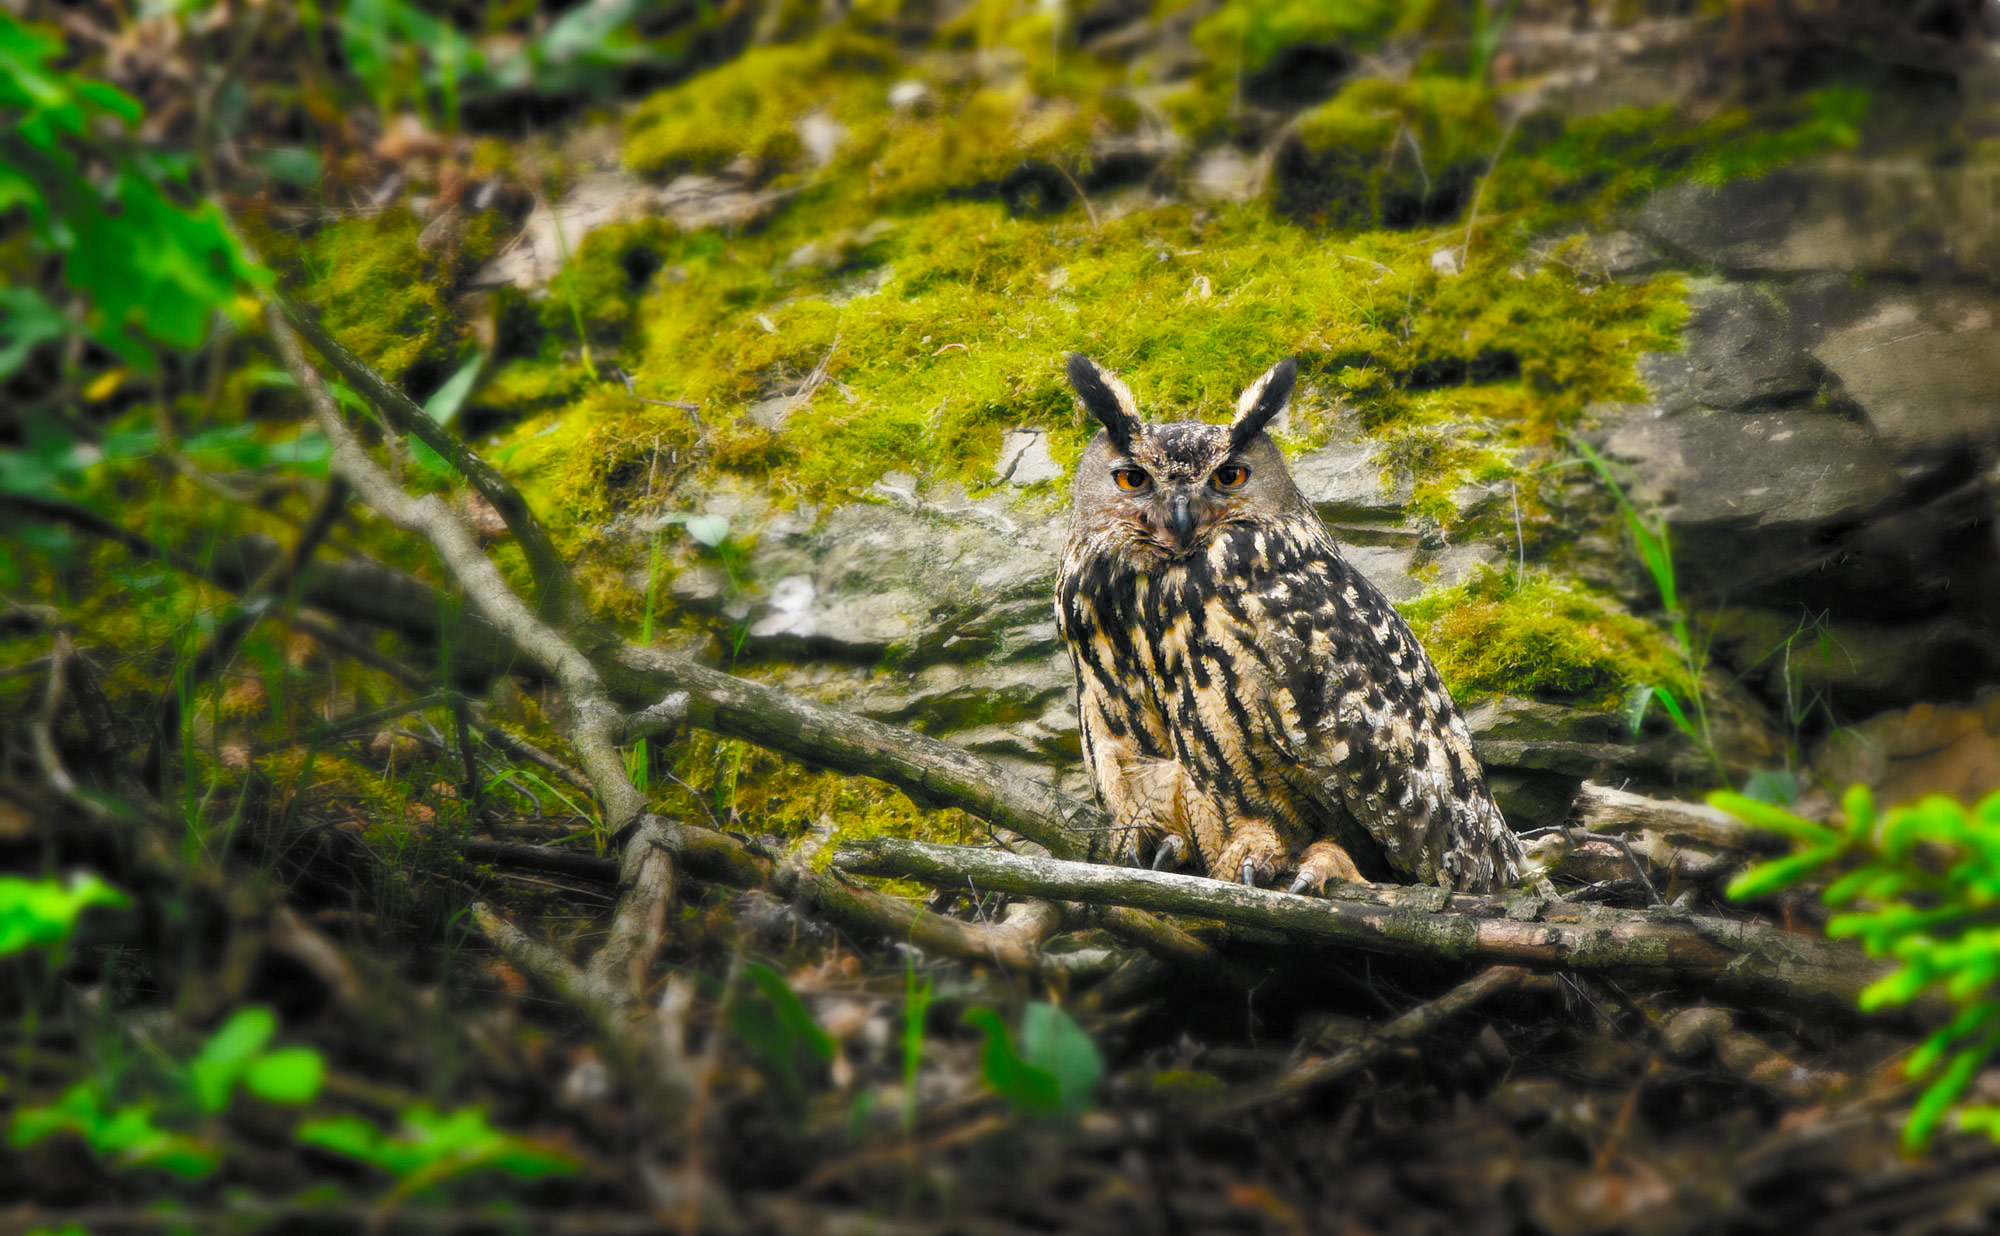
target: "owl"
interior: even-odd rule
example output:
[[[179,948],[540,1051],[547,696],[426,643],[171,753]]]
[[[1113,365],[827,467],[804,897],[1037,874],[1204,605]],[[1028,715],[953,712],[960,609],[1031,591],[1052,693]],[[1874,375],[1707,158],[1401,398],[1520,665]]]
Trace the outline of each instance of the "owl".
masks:
[[[1297,373],[1292,360],[1281,361],[1241,394],[1232,424],[1144,423],[1126,385],[1083,356],[1071,356],[1067,375],[1086,408],[1103,426],[1077,464],[1070,529],[1059,572],[1055,617],[1074,664],[1085,759],[1113,827],[1115,857],[1262,885],[1289,874],[1291,892],[1323,891],[1328,880],[1419,881],[1465,891],[1490,891],[1522,880],[1523,850],[1489,794],[1466,723],[1409,628],[1378,589],[1350,565],[1295,483],[1265,427],[1287,405]]]

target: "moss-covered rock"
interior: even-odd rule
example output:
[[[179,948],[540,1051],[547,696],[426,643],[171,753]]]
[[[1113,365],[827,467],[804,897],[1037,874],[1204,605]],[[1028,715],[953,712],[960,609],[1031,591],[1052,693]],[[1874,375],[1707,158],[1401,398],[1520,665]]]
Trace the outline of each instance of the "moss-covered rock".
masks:
[[[1671,652],[1671,640],[1662,629],[1629,614],[1616,603],[1553,575],[1535,571],[1524,574],[1489,570],[1460,586],[1431,592],[1401,608],[1454,694],[1462,701],[1498,695],[1520,695],[1604,710],[1616,708],[1630,687],[1645,685],[1667,685],[1678,697],[1687,695],[1686,671]]]

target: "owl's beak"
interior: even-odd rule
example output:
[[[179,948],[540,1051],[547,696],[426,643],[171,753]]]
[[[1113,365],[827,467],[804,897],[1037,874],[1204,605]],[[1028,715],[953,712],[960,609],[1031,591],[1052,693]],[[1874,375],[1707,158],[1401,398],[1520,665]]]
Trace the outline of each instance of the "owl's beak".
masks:
[[[1184,549],[1190,545],[1195,528],[1196,519],[1190,496],[1183,490],[1177,488],[1169,497],[1167,525],[1174,535],[1179,545]]]

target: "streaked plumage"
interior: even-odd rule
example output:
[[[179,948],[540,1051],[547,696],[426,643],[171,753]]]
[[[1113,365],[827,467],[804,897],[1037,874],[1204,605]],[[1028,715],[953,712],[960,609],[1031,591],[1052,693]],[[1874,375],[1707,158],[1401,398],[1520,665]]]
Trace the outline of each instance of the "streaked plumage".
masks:
[[[1056,620],[1073,656],[1085,757],[1115,831],[1117,857],[1259,882],[1294,872],[1293,888],[1321,888],[1327,879],[1417,880],[1472,891],[1508,886],[1523,878],[1522,850],[1488,793],[1465,722],[1412,633],[1376,587],[1352,568],[1294,483],[1265,427],[1288,400],[1296,370],[1285,360],[1245,391],[1232,424],[1143,424],[1124,384],[1079,355],[1070,360],[1069,375],[1085,405],[1105,427],[1079,461],[1070,533],[1059,574]]]

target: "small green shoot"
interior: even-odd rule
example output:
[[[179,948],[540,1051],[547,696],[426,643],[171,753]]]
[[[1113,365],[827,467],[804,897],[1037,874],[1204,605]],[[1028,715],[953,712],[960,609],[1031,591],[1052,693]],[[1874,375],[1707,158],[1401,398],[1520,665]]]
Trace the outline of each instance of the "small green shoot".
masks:
[[[818,1026],[803,1003],[778,972],[760,963],[747,963],[742,970],[750,985],[739,990],[728,1006],[727,1021],[732,1032],[746,1046],[769,1087],[781,1117],[798,1127],[805,1116],[810,1085],[835,1054],[835,1041]]]
[[[1691,688],[1690,710],[1666,686],[1657,683],[1628,699],[1626,716],[1636,724],[1644,718],[1647,702],[1656,699],[1677,729],[1701,746],[1718,774],[1724,772],[1701,685],[1707,665],[1706,649],[1695,642],[1678,589],[1669,526],[1662,515],[1647,516],[1638,511],[1619,482],[1609,461],[1581,438],[1571,438],[1573,445],[1614,495],[1646,569],[1656,587]]]
[[[933,996],[933,982],[927,975],[919,983],[913,953],[906,957],[906,995],[902,1041],[903,1053],[903,1098],[902,1121],[906,1134],[914,1129],[917,1116],[917,1084],[924,1052],[926,1019]]]

